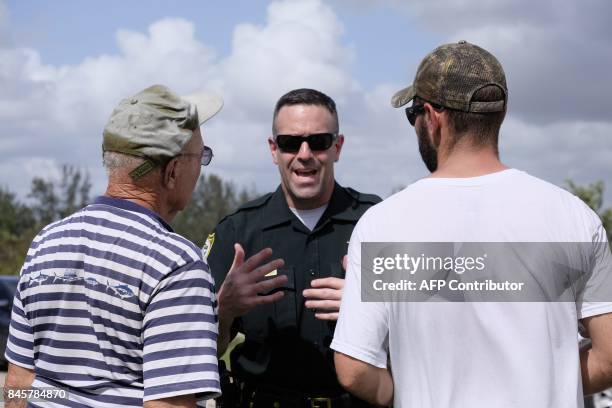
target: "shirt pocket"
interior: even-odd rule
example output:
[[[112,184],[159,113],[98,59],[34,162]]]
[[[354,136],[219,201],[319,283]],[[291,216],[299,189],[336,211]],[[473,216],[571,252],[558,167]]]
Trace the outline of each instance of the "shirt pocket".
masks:
[[[284,291],[284,296],[278,301],[274,303],[274,312],[276,329],[280,331],[297,328],[297,299],[302,297],[297,295],[296,290],[296,285],[295,268],[291,266],[288,266],[277,270],[278,276],[283,275],[287,276],[287,283],[282,286],[279,290]]]

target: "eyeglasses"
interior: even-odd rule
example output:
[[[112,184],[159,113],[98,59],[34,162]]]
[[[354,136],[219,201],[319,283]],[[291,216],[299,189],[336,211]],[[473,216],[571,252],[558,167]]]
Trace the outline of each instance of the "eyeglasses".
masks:
[[[316,134],[312,134],[307,136],[297,135],[291,135],[285,134],[276,136],[275,142],[282,152],[295,153],[299,151],[303,142],[306,142],[312,151],[323,151],[329,149],[332,145],[337,135],[336,133],[320,133]]]
[[[425,110],[424,108],[424,104],[416,104],[418,105],[413,105],[406,108],[405,111],[407,118],[409,122],[412,126],[415,126],[416,119],[418,115],[422,114]]]
[[[408,120],[412,126],[415,126],[417,116],[425,112],[424,104],[413,104],[413,105],[406,108],[405,111]],[[441,111],[449,108],[446,108],[440,105],[428,102],[436,111]]]
[[[199,156],[201,161],[201,166],[205,166],[209,165],[213,157],[213,151],[210,147],[206,146],[205,145],[201,153],[181,153],[176,156]]]

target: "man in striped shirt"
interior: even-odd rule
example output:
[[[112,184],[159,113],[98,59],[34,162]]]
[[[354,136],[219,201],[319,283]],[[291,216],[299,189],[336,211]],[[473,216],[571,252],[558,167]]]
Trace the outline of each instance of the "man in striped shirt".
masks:
[[[200,174],[200,167],[211,162],[212,150],[204,145],[199,126],[219,111],[222,105],[220,98],[202,94],[191,100],[181,98],[165,87],[156,85],[122,101],[112,114],[104,130],[104,161],[109,177],[107,193],[80,211],[43,229],[34,240],[27,254],[15,297],[6,357],[10,361],[4,397],[13,397],[12,403],[26,406],[25,396],[29,396],[28,406],[79,407],[192,407],[220,394],[216,345],[218,330],[213,280],[199,248],[173,231],[168,224],[189,200]],[[41,392],[53,397],[43,401]]]

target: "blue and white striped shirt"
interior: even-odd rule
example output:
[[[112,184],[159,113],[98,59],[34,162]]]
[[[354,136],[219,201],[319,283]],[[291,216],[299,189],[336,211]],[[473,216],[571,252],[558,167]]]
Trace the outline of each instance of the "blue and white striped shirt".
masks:
[[[89,407],[142,407],[144,401],[195,393],[203,405],[203,398],[210,398],[220,393],[216,348],[218,328],[213,280],[199,248],[173,231],[157,214],[132,202],[100,196],[93,204],[62,220],[45,227],[33,241],[26,258],[15,297],[6,356],[9,362],[35,371],[34,388],[59,387],[68,389],[69,400],[58,401],[52,406]]]

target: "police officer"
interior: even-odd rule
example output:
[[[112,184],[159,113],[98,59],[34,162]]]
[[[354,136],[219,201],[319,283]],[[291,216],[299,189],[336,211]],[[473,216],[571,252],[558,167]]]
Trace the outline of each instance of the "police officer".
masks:
[[[240,398],[242,407],[357,407],[366,405],[345,393],[337,381],[334,370],[332,353],[329,348],[338,314],[344,281],[343,260],[352,231],[360,216],[371,206],[380,201],[379,197],[340,186],[334,179],[334,163],[339,159],[345,136],[339,133],[338,117],[334,101],[323,93],[310,89],[296,89],[282,96],[276,104],[273,119],[273,135],[268,142],[273,161],[278,167],[282,183],[276,190],[244,205],[221,221],[209,237],[205,248],[218,291],[220,323],[219,350],[225,349],[227,342],[239,331],[245,334],[245,341],[231,353],[232,370],[241,387]],[[272,252],[285,261],[276,260],[257,268]],[[279,267],[268,272],[274,264]]]

